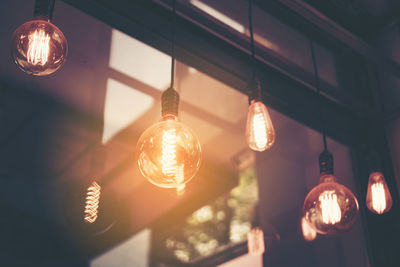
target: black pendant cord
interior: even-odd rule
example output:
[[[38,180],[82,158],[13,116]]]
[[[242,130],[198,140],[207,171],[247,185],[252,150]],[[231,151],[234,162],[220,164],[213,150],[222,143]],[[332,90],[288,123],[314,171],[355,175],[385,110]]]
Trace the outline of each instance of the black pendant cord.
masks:
[[[319,159],[320,174],[333,174],[334,169],[333,156],[328,150],[327,146],[326,129],[326,123],[324,113],[323,102],[319,103],[319,108],[320,120],[322,127],[322,133],[324,149],[322,153],[320,154]],[[310,39],[310,47],[315,78],[315,84],[317,92],[318,97],[321,98],[320,82],[317,63],[316,60],[314,46],[312,39]],[[319,99],[320,101],[323,99]]]
[[[42,18],[47,20],[51,20],[52,18],[54,8],[55,0],[35,0],[34,11],[34,17],[37,18]]]
[[[171,59],[171,81],[170,86],[167,90],[163,92],[162,97],[162,116],[171,115],[177,116],[178,114],[179,100],[179,96],[178,92],[174,89],[175,75],[175,39],[176,17],[176,0],[173,0],[172,9],[172,36]]]
[[[254,39],[253,24],[253,0],[249,0],[248,13],[248,20],[250,36],[251,51],[252,69],[252,78],[249,85],[249,102],[251,103],[252,100],[261,100],[261,88],[259,80],[257,78],[256,68],[255,49]]]
[[[173,0],[172,11],[173,20],[172,25],[172,38],[171,57],[171,81],[170,88],[174,88],[175,74],[175,37],[176,19],[176,0]]]
[[[312,40],[310,38],[310,47],[312,59],[313,66],[315,77],[315,84],[318,96],[321,97],[320,82],[318,70],[315,54],[314,48],[314,44]],[[323,142],[324,146],[324,150],[327,150],[326,130],[326,123],[324,115],[324,110],[322,106],[322,103],[319,104],[320,121],[321,119],[322,128]]]

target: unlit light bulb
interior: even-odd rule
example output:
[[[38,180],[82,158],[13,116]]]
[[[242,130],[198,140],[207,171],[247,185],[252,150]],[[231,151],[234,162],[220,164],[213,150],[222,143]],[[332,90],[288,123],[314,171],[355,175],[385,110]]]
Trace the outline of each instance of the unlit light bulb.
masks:
[[[248,242],[247,241],[248,246],[248,250],[249,254],[254,255],[261,255],[265,252],[264,235],[263,231],[262,229],[258,227],[254,227],[248,232],[247,236]]]
[[[305,216],[304,217],[307,221],[318,233],[323,234],[334,235],[349,229],[354,223],[357,217],[359,208],[357,199],[349,189],[343,185],[337,183],[334,176],[330,174],[322,174],[320,178],[320,183],[309,192],[304,202],[303,211]]]
[[[378,214],[382,214],[390,210],[392,205],[392,198],[389,190],[385,180],[383,174],[379,172],[374,172],[370,174],[368,188],[367,193],[366,204],[369,210],[373,212]]]
[[[137,146],[137,156],[139,168],[144,177],[157,186],[165,188],[171,188],[184,189],[183,185],[193,178],[199,169],[201,161],[201,148],[200,143],[195,133],[188,127],[178,121],[175,115],[165,115],[162,120],[149,128],[143,133],[139,139]]]
[[[311,241],[315,240],[316,236],[317,236],[317,232],[311,226],[305,218],[306,217],[302,217],[301,222],[301,226],[303,237],[306,241]]]
[[[93,182],[89,187],[87,192],[84,213],[85,213],[84,220],[87,223],[94,223],[96,220],[98,216],[98,211],[99,207],[101,190],[101,186],[95,182]]]
[[[11,40],[11,53],[15,63],[20,69],[29,74],[39,76],[48,75],[59,69],[65,62],[67,54],[67,41],[63,34],[55,25],[48,21],[43,19],[37,19],[25,23],[18,28],[14,33]]]
[[[270,116],[266,107],[261,101],[252,100],[248,110],[248,113],[246,129],[246,139],[249,146],[252,150],[259,151],[264,151],[268,149],[272,146],[275,141],[275,132],[271,121]]]

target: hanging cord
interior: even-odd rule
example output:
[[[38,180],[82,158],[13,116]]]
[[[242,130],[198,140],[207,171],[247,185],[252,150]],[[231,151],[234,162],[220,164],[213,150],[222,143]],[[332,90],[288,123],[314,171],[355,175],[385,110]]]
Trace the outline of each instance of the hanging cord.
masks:
[[[176,0],[173,0],[172,9],[172,37],[171,60],[171,82],[170,86],[167,90],[163,92],[162,97],[162,116],[171,115],[178,116],[179,96],[178,92],[174,89],[175,73],[175,39],[176,17]]]
[[[255,48],[254,40],[253,25],[253,0],[249,0],[248,13],[248,20],[250,35],[251,50],[252,68],[252,77],[251,81],[249,85],[249,102],[250,104],[252,100],[261,100],[261,88],[259,80],[257,79],[256,70]]]
[[[333,155],[329,152],[327,147],[326,130],[326,123],[324,115],[324,110],[322,102],[320,104],[319,102],[319,107],[320,121],[322,125],[322,132],[324,149],[322,153],[320,154],[319,159],[320,174],[326,173],[329,174],[333,174],[334,167],[333,162]],[[320,82],[317,64],[315,55],[314,46],[312,39],[310,39],[310,47],[315,78],[315,84],[317,92],[318,97],[321,98]]]
[[[171,82],[170,87],[172,88],[174,87],[175,75],[175,37],[176,19],[176,0],[173,0],[172,13],[173,18],[172,21],[173,21],[172,26],[172,39],[171,58]]]
[[[312,59],[313,67],[315,76],[315,84],[318,96],[321,97],[320,82],[318,70],[315,54],[314,48],[314,44],[311,38],[310,41],[310,47]],[[319,106],[320,119],[322,126],[322,132],[323,138],[324,150],[327,150],[326,129],[326,124],[324,116],[324,110],[322,106],[322,103],[320,103]]]

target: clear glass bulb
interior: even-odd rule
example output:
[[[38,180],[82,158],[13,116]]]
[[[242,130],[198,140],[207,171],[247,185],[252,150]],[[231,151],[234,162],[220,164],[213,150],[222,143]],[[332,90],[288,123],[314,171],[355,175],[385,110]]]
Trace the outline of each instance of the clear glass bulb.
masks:
[[[312,241],[316,239],[317,233],[313,227],[311,227],[311,226],[305,218],[304,215],[301,220],[301,227],[303,236],[306,241]]]
[[[270,148],[274,144],[275,140],[275,132],[271,121],[270,116],[266,107],[261,101],[252,100],[248,110],[247,122],[246,127],[246,140],[249,146],[252,150],[259,151],[264,151]]]
[[[336,178],[330,174],[322,174],[320,178],[320,183],[310,191],[305,200],[303,208],[304,217],[307,221],[318,233],[323,234],[334,235],[349,229],[354,223],[357,217],[359,208],[357,199],[351,191],[346,187],[336,182]]]
[[[139,168],[144,177],[157,186],[165,188],[174,188],[181,189],[183,185],[193,178],[198,171],[201,161],[201,148],[200,143],[195,133],[188,127],[178,121],[175,115],[166,115],[157,123],[146,130],[139,139],[136,150]]]
[[[382,173],[378,172],[374,172],[370,174],[366,200],[366,204],[369,210],[377,214],[382,214],[390,210],[392,206],[392,198],[386,182]]]
[[[25,23],[15,30],[11,40],[11,53],[14,61],[17,66],[26,73],[31,75],[40,76],[48,75],[58,70],[65,63],[68,48],[66,39],[63,34],[55,25],[48,21],[41,19],[37,19]]]
[[[264,235],[263,231],[262,229],[258,227],[254,227],[248,232],[247,236],[248,242],[247,241],[248,247],[248,253],[252,255],[261,255],[265,252]]]

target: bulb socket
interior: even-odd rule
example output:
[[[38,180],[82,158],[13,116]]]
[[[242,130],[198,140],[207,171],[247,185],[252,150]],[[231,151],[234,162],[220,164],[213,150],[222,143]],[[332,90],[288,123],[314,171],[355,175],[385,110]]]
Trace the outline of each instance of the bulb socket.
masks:
[[[262,101],[261,92],[261,87],[259,79],[255,78],[250,82],[249,81],[248,87],[249,105],[250,105],[253,100],[258,101]]]
[[[319,156],[319,160],[320,174],[333,174],[334,167],[333,160],[333,156],[329,151],[325,149]]]
[[[39,19],[43,19],[49,21],[52,19],[52,18],[54,7],[55,0],[37,0],[35,1],[34,12],[34,17]]]
[[[173,115],[177,116],[178,114],[179,100],[180,99],[179,95],[177,91],[171,87],[162,93],[162,116],[169,115]]]

